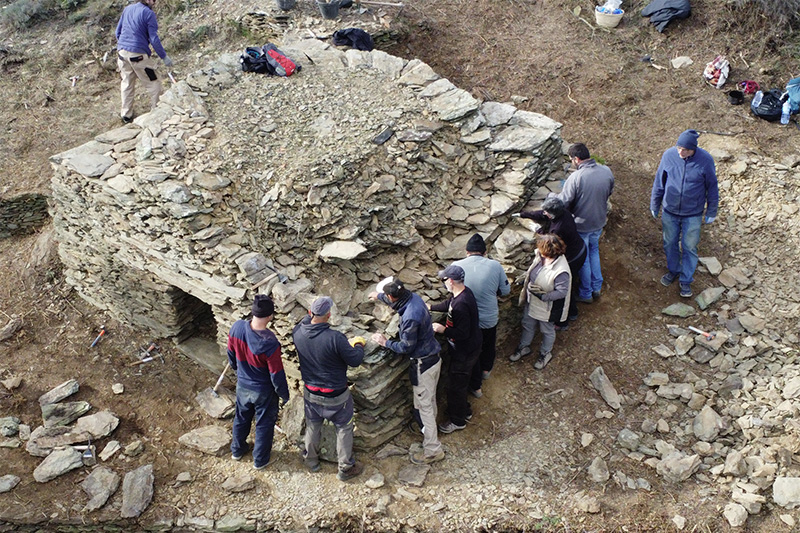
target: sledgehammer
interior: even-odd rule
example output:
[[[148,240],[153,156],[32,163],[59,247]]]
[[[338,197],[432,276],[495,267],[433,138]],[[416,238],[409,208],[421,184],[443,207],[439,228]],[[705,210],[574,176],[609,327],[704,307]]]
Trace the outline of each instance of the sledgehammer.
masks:
[[[227,371],[230,367],[230,363],[226,361],[226,364],[215,385],[211,390],[212,394],[216,397],[218,397],[219,396],[217,391],[219,387],[220,387],[223,380]]]

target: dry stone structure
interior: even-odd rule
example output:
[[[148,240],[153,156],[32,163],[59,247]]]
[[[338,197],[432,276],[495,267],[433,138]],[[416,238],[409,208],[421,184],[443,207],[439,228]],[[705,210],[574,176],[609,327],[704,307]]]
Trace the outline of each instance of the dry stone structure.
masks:
[[[512,278],[528,265],[535,229],[509,216],[533,199],[542,197],[563,178],[560,123],[506,103],[482,102],[438,75],[425,63],[395,57],[382,52],[341,51],[315,39],[287,36],[281,48],[303,66],[302,72],[288,79],[241,73],[236,55],[227,55],[171,87],[154,111],[137,117],[133,124],[104,133],[86,144],[52,157],[53,216],[67,280],[86,301],[161,337],[172,337],[187,354],[214,370],[221,370],[227,332],[232,322],[246,315],[255,293],[270,293],[278,306],[274,326],[283,342],[288,376],[300,379],[289,332],[318,294],[330,295],[336,303],[333,325],[350,335],[397,331],[397,318],[387,307],[370,302],[366,296],[383,276],[394,275],[431,301],[445,295],[434,273],[452,260],[463,256],[466,239],[477,230],[493,244],[492,255],[503,262]],[[398,433],[407,415],[411,397],[404,382],[407,363],[371,343],[365,364],[351,373],[357,410],[357,446],[377,446]]]

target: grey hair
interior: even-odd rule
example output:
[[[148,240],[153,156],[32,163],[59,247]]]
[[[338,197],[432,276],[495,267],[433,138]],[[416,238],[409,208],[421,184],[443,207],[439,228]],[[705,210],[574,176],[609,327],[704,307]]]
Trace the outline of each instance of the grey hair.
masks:
[[[556,197],[548,197],[543,203],[541,207],[543,211],[547,212],[553,216],[553,218],[558,218],[562,216],[566,211],[566,207],[563,201]]]

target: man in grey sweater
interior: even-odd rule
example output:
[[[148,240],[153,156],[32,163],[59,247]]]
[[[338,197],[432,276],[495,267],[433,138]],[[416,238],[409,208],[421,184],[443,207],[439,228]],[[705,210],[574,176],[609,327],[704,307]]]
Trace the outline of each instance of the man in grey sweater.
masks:
[[[613,174],[607,166],[599,164],[591,157],[588,149],[583,143],[577,143],[570,146],[568,154],[577,170],[568,177],[561,192],[555,196],[562,200],[569,211],[573,213],[577,230],[587,248],[587,257],[579,273],[580,283],[577,302],[591,303],[600,296],[603,282],[601,271],[599,251],[599,239],[607,220],[608,200],[613,191],[614,183]]]

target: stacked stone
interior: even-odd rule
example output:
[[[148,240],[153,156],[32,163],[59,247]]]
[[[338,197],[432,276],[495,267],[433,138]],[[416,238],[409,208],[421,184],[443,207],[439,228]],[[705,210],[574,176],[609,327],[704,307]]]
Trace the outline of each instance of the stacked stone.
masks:
[[[47,211],[47,197],[39,194],[23,194],[15,197],[4,199],[0,197],[0,238],[6,238],[16,235],[22,235],[32,233],[44,225],[49,218]]]
[[[274,326],[283,344],[288,376],[299,381],[296,356],[291,345],[291,330],[317,295],[330,295],[336,303],[333,325],[350,336],[397,332],[397,317],[384,305],[371,303],[366,296],[380,278],[393,274],[429,300],[445,295],[434,274],[451,260],[463,257],[466,240],[476,231],[495,243],[495,251],[512,275],[526,269],[534,231],[509,215],[556,187],[562,162],[560,123],[503,103],[478,101],[418,60],[407,61],[381,52],[340,51],[316,39],[288,38],[281,48],[291,57],[311,60],[291,79],[241,74],[236,55],[226,55],[171,87],[155,110],[80,147],[53,157],[53,214],[67,279],[86,300],[132,323],[178,340],[191,334],[192,322],[201,308],[212,308],[221,352],[231,323],[245,315],[255,293],[271,294],[277,305]],[[367,363],[352,373],[361,446],[382,444],[398,432],[409,411],[410,395],[405,377],[406,360],[379,352],[371,343]]]

